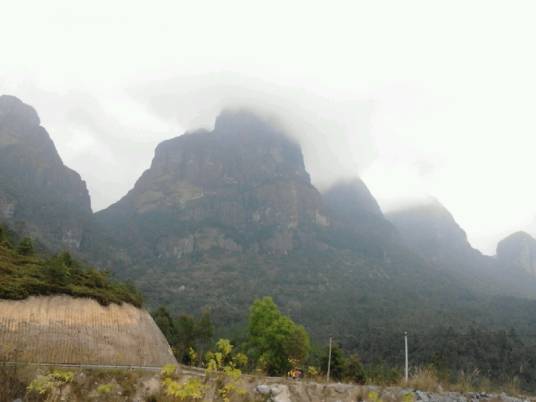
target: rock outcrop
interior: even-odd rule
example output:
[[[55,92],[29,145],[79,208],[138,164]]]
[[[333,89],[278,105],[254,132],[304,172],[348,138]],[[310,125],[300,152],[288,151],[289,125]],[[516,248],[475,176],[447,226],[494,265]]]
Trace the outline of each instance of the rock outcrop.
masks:
[[[499,242],[497,246],[497,259],[508,268],[525,272],[533,276],[536,276],[536,240],[532,236],[525,232],[520,231],[512,234]]]
[[[47,132],[40,124],[39,118],[34,109],[12,96],[2,95],[0,99],[0,222],[6,223],[22,235],[28,235],[38,239],[48,248],[54,250],[65,248],[78,251],[82,242],[84,230],[92,215],[89,195],[85,184],[77,173],[64,165],[54,145]]]
[[[62,296],[33,296],[23,300],[0,300],[0,361],[37,363],[135,366],[148,366],[159,367],[168,363],[176,363],[174,356],[163,335],[147,311],[135,307],[129,304],[103,306],[91,299]]]

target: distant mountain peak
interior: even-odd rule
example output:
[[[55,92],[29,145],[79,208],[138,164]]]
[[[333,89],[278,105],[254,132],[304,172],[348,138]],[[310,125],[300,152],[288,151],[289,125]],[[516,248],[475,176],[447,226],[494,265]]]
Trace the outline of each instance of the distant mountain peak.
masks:
[[[1,127],[7,124],[11,124],[15,122],[18,124],[22,124],[30,126],[40,126],[40,120],[38,115],[34,108],[24,103],[17,97],[10,95],[0,95],[0,127]]]
[[[528,273],[536,276],[536,240],[529,234],[523,231],[518,231],[508,236],[499,242],[497,246],[497,259],[506,266],[512,269],[522,270]]]
[[[366,216],[368,215],[380,217],[384,215],[383,214],[378,203],[369,190],[365,183],[358,177],[350,179],[340,180],[334,184],[323,193],[324,199],[333,211],[338,213],[347,219],[352,216]]]
[[[6,223],[14,228],[21,234],[38,238],[47,247],[54,250],[62,248],[79,249],[82,239],[85,226],[91,218],[90,198],[85,184],[78,174],[64,165],[53,142],[45,129],[40,124],[40,120],[35,109],[14,96],[4,95],[0,97],[0,222]]]
[[[216,131],[238,131],[245,130],[253,132],[264,131],[280,131],[279,125],[274,118],[271,119],[261,113],[245,108],[229,109],[231,108],[222,110],[218,116],[216,117],[214,129]]]
[[[429,201],[411,206],[407,206],[402,209],[388,213],[386,218],[393,223],[411,246],[422,254],[435,260],[440,260],[444,258],[451,258],[453,253],[458,257],[469,253],[472,254],[476,252],[469,243],[465,231],[461,228],[447,208],[435,199],[430,199]]]

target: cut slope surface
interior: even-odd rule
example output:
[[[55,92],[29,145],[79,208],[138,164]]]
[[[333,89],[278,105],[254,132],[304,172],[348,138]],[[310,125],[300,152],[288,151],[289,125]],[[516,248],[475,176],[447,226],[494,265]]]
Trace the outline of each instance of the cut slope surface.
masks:
[[[129,304],[103,306],[91,299],[62,296],[43,297],[39,296],[20,301],[8,300],[0,300],[0,361],[11,361],[41,363],[68,364],[159,366],[169,363],[176,363],[171,350],[164,337],[148,313]]]

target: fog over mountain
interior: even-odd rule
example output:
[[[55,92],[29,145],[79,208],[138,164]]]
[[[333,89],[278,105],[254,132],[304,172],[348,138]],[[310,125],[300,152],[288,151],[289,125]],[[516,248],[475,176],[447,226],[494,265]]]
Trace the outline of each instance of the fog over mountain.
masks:
[[[439,199],[466,231],[471,244],[487,254],[493,254],[498,240],[517,230],[526,230],[536,214],[536,188],[530,185],[536,165],[533,154],[536,56],[530,50],[535,33],[532,2],[517,2],[513,5],[485,2],[451,2],[440,5],[420,1],[359,4],[347,0],[334,5],[276,1],[261,5],[243,1],[180,4],[164,1],[156,7],[128,2],[77,4],[62,0],[33,5],[30,14],[25,4],[13,4],[1,14],[0,35],[3,56],[0,71],[0,93],[13,94],[40,111],[42,123],[49,130],[64,161],[87,181],[94,211],[108,207],[133,187],[136,179],[150,164],[154,146],[191,128],[210,124],[223,107],[245,106],[277,117],[300,142],[313,184],[323,190],[338,179],[362,178],[385,211],[430,195]]]

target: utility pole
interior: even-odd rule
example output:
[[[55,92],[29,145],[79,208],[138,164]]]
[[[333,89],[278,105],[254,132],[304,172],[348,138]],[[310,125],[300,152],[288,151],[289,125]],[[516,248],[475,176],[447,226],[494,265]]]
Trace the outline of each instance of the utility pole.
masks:
[[[408,380],[408,343],[407,332],[406,330],[404,334],[405,344],[405,381],[407,384]]]
[[[327,381],[329,384],[330,378],[330,369],[331,361],[332,343],[332,337],[330,337],[329,340],[329,349],[328,358],[327,375]]]

